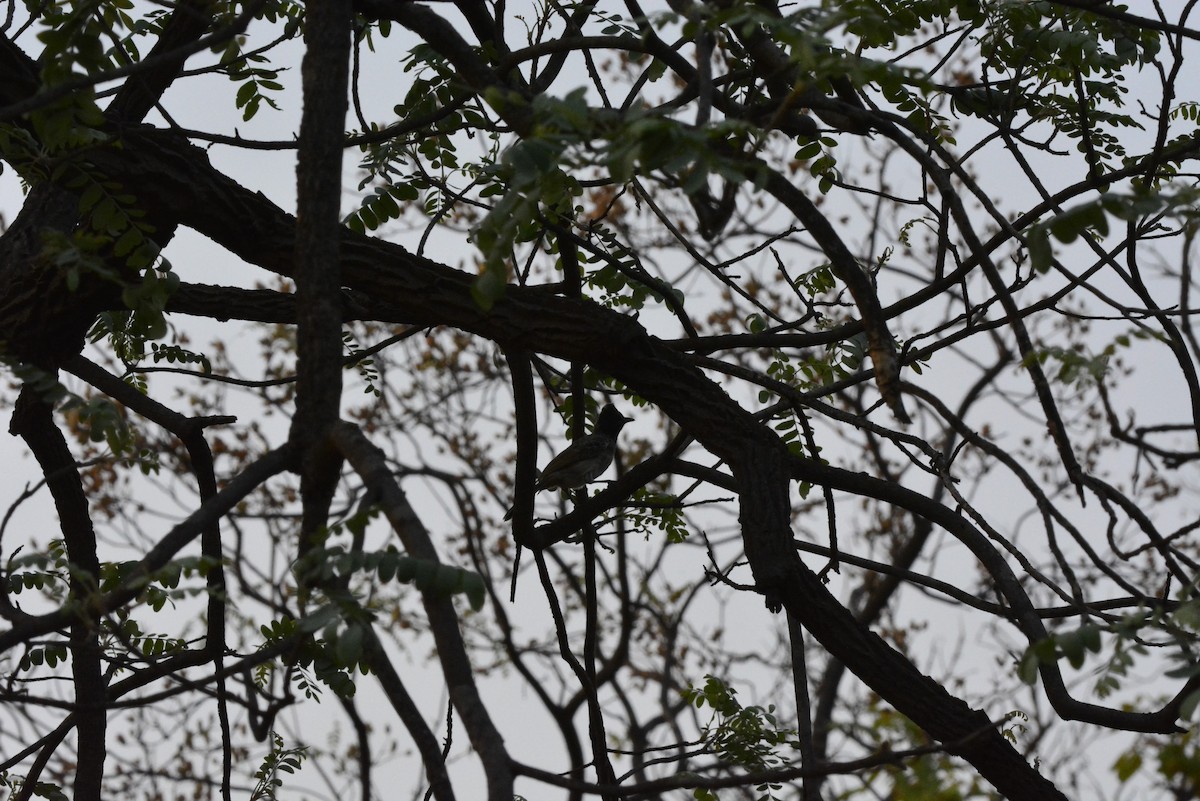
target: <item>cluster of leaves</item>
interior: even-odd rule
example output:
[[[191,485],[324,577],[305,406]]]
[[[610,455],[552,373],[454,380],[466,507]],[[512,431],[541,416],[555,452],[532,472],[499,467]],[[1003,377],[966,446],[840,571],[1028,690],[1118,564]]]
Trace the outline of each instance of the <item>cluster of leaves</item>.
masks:
[[[389,583],[393,581],[412,584],[420,591],[446,596],[465,593],[473,609],[481,609],[485,600],[485,586],[481,577],[475,572],[443,564],[436,561],[403,555],[393,547],[380,551],[363,551],[349,550],[339,544],[312,549],[297,564],[295,570],[307,583],[322,585],[343,583],[359,572],[373,572],[380,582]]]
[[[933,103],[928,96],[930,90],[925,81],[919,82],[919,89],[915,91],[894,71],[883,71],[880,83],[883,96],[894,105],[896,111],[903,115],[911,130],[923,133],[941,144],[953,145],[955,142],[950,121],[935,110]]]
[[[473,289],[476,302],[487,309],[503,294],[515,245],[539,239],[547,227],[555,225],[570,227],[576,211],[575,199],[583,193],[577,179],[563,168],[568,147],[583,140],[592,124],[583,90],[579,90],[562,99],[539,95],[531,104],[531,116],[538,121],[536,133],[521,140],[505,150],[499,162],[484,171],[492,187],[504,187],[503,192],[473,234],[473,242],[484,257],[484,270]]]
[[[67,661],[68,657],[68,650],[65,643],[54,643],[52,644],[32,646],[24,653],[18,664],[18,671],[29,671],[36,667],[44,665],[51,668]]]
[[[135,197],[119,183],[96,175],[81,159],[82,153],[75,153],[61,159],[45,178],[75,191],[79,196],[79,211],[88,224],[68,234],[49,230],[43,232],[43,256],[64,275],[67,288],[75,292],[83,280],[97,280],[119,284],[122,300],[129,312],[109,312],[98,321],[91,332],[92,342],[108,334],[118,354],[128,362],[141,359],[146,342],[166,337],[169,329],[165,314],[166,305],[180,282],[168,261],[161,256],[159,245],[151,238],[155,231]]]
[[[989,93],[984,109],[967,105],[958,106],[963,111],[979,110],[983,117],[1006,107],[1010,112],[1019,107],[1033,120],[1045,120],[1072,139],[1085,140],[1097,159],[1094,168],[1126,155],[1116,128],[1142,127],[1130,116],[1117,111],[1123,104],[1125,67],[1147,63],[1158,52],[1161,42],[1157,33],[1149,29],[1137,29],[1116,20],[1070,8],[1042,3],[997,3],[988,7],[988,24],[979,38],[984,73],[1007,82],[1003,92]]]
[[[67,426],[88,442],[106,444],[114,458],[127,459],[136,464],[146,476],[160,469],[159,453],[152,449],[143,447],[136,430],[130,426],[123,409],[106,397],[97,395],[89,398],[69,394],[59,410],[64,415]]]
[[[186,641],[181,638],[162,634],[146,633],[134,619],[126,617],[113,632],[117,639],[137,649],[143,657],[149,659],[183,652],[186,647]],[[149,604],[158,610],[162,606],[156,606],[152,599]]]
[[[171,271],[147,270],[137,283],[128,283],[123,288],[122,297],[129,310],[102,312],[87,335],[92,343],[107,338],[115,355],[128,366],[136,365],[144,360],[147,346],[151,341],[165,337],[170,329],[165,313],[166,306],[179,284],[178,275]],[[160,350],[152,347],[155,361],[182,360],[203,365],[208,362],[205,355],[193,353],[175,343]]]
[[[16,165],[26,186],[50,181],[71,191],[79,197],[79,211],[87,224],[70,233],[44,232],[44,256],[63,273],[68,288],[74,291],[85,277],[120,283],[124,301],[134,314],[126,327],[130,335],[141,340],[162,338],[168,330],[162,310],[173,286],[167,263],[160,258],[158,246],[151,238],[155,231],[137,200],[123,185],[95,172],[84,159],[89,148],[113,146],[110,136],[101,130],[104,120],[90,87],[81,87],[37,108],[28,118],[29,129],[13,124],[0,125],[0,153],[6,162]],[[129,13],[133,8],[131,0],[111,2],[87,2],[49,5],[46,9],[46,28],[38,35],[44,45],[41,77],[47,88],[127,62],[136,53],[132,38],[158,29],[163,11],[138,20]],[[115,37],[123,37],[107,52],[103,43]],[[141,283],[130,277],[142,274]]]
[[[17,595],[32,589],[59,601],[64,599],[73,568],[68,559],[63,540],[53,540],[44,552],[14,553],[9,559],[4,570],[8,594]],[[159,612],[175,599],[203,592],[203,588],[180,587],[181,579],[206,575],[215,562],[206,557],[196,556],[175,560],[139,582],[143,586],[137,602]],[[130,615],[129,609],[119,611],[120,622],[111,632],[119,641],[134,645],[146,658],[181,651],[186,643],[177,637],[146,633]],[[140,563],[133,561],[107,562],[101,565],[98,592],[108,593],[127,583],[140,569]],[[19,669],[27,670],[44,664],[53,667],[67,658],[66,644],[54,643],[31,648],[22,658]]]
[[[1109,369],[1110,353],[1106,352],[1099,355],[1090,355],[1077,348],[1068,349],[1056,346],[1052,346],[1039,351],[1034,358],[1043,363],[1051,359],[1060,365],[1055,377],[1062,385],[1093,386],[1102,382]],[[1128,337],[1123,338],[1128,342]]]
[[[368,672],[365,649],[374,614],[357,601],[352,593],[352,581],[358,574],[370,573],[382,583],[398,582],[413,584],[419,591],[445,596],[465,594],[474,610],[482,609],[485,599],[485,584],[477,573],[430,560],[405,556],[392,547],[382,551],[349,550],[341,545],[328,545],[311,548],[294,566],[294,571],[305,587],[321,588],[328,598],[313,611],[299,619],[283,618],[261,627],[265,647],[292,638],[299,638],[299,644],[293,649],[292,664],[302,668],[311,668],[316,679],[342,697],[350,697],[355,691],[351,671]],[[377,509],[369,506],[345,522],[347,528],[359,536]],[[307,697],[319,698],[319,688],[301,670],[292,676]]]
[[[351,332],[347,330],[343,330],[342,338],[344,347],[348,357],[355,360],[353,364],[365,385],[363,394],[369,394],[378,398],[383,394],[377,385],[380,375],[373,359],[367,357]]]
[[[113,341],[119,352],[140,351],[146,341],[165,337],[168,328],[164,313],[167,301],[179,282],[151,237],[155,230],[135,197],[117,182],[96,174],[83,159],[82,144],[108,146],[107,138],[91,127],[83,126],[89,134],[76,136],[66,151],[55,156],[43,144],[37,153],[28,149],[27,132],[19,133],[9,126],[0,126],[0,155],[20,165],[22,178],[28,185],[50,181],[74,191],[79,197],[79,211],[87,224],[67,234],[50,228],[42,232],[42,257],[60,272],[69,291],[76,291],[84,280],[109,282],[121,285],[123,302],[132,311],[122,318],[112,314],[104,324],[107,333],[120,330],[123,335]]]
[[[626,271],[612,264],[608,264],[587,273],[584,285],[596,291],[595,300],[608,308],[616,308],[641,309],[654,294],[646,284],[630,279]],[[626,248],[618,244],[618,248],[611,258],[636,260],[636,255]],[[601,257],[591,257],[586,261],[598,261]]]
[[[212,365],[208,356],[202,353],[196,352],[177,344],[163,344],[150,342],[150,356],[152,363],[157,364],[163,362],[170,364],[197,364],[204,374],[212,374]]]
[[[777,350],[772,352],[772,359],[767,366],[766,371],[769,377],[786,385],[800,389],[810,389],[824,386],[853,375],[862,369],[867,353],[867,339],[864,332],[827,344],[823,352],[807,352],[797,362],[787,351]],[[752,333],[759,333],[766,330],[766,325],[759,314],[750,315],[748,326]],[[763,389],[759,391],[759,402],[767,402],[773,395],[771,390]]]
[[[51,599],[60,602],[65,598],[65,593],[69,583],[69,566],[64,543],[61,539],[52,540],[44,552],[36,552],[22,553],[20,547],[9,557],[4,571],[8,593],[15,595],[27,590],[35,590],[48,593]]]
[[[772,425],[782,441],[786,444],[790,452],[820,461],[825,461],[819,456],[822,448],[814,443],[810,444],[810,436],[801,436],[805,428],[805,423],[797,411],[789,407],[781,412]]]
[[[1193,798],[1200,794],[1200,751],[1193,728],[1164,742],[1155,737],[1150,743],[1151,749],[1136,747],[1122,753],[1114,762],[1112,768],[1119,781],[1125,784],[1146,767],[1146,755],[1153,752],[1157,759],[1156,772],[1172,798]]]
[[[415,179],[399,183],[391,183],[377,187],[365,197],[359,209],[347,215],[344,222],[352,230],[358,233],[364,233],[369,230],[374,231],[388,221],[399,219],[402,215],[402,205],[418,200],[420,196],[420,184],[425,182]]]
[[[69,169],[72,173],[68,178],[54,173],[51,180],[59,180],[79,194],[79,210],[89,221],[91,229],[105,239],[105,245],[111,243],[111,255],[123,260],[128,268],[135,271],[147,269],[159,258],[158,247],[147,237],[154,232],[154,227],[145,221],[146,212],[138,206],[136,197],[126,191],[120,183],[92,175],[88,170],[68,162],[59,169],[63,172]]]
[[[287,653],[287,664],[294,669],[289,673],[291,680],[304,697],[319,702],[322,694],[321,685],[327,687],[341,698],[352,698],[357,687],[351,674],[356,669],[366,676],[368,669],[362,658],[368,620],[366,614],[354,604],[326,603],[314,612],[299,619],[287,617],[261,625],[260,631],[264,638],[263,648],[268,648],[284,642],[292,644]],[[263,685],[273,668],[273,663],[265,662],[257,669],[256,680]],[[311,636],[324,629],[322,637]]]
[[[640,488],[635,493],[626,516],[628,521],[636,530],[643,531],[648,539],[651,528],[661,531],[670,543],[682,543],[688,538],[690,531],[680,500],[677,496],[667,493],[653,491],[645,488]]]
[[[898,39],[910,35],[924,24],[951,19],[977,25],[984,21],[985,8],[970,0],[912,0],[901,5],[883,0],[850,0],[829,8],[830,24],[839,22],[845,25],[846,32],[855,37],[867,48],[895,49]]]
[[[1172,678],[1187,680],[1200,676],[1200,666],[1191,654],[1196,632],[1200,630],[1200,598],[1194,597],[1181,603],[1170,612],[1159,609],[1142,609],[1129,613],[1113,623],[1087,622],[1078,627],[1055,632],[1045,639],[1030,646],[1023,655],[1018,667],[1018,674],[1022,680],[1031,685],[1036,682],[1040,665],[1064,659],[1076,670],[1081,669],[1090,655],[1103,654],[1106,638],[1112,651],[1097,671],[1096,692],[1101,697],[1107,697],[1120,688],[1137,657],[1146,655],[1146,633],[1166,634],[1174,642],[1173,658],[1179,663],[1165,674]],[[1178,716],[1185,720],[1193,719],[1200,708],[1200,692],[1194,692],[1184,699]]]
[[[1101,628],[1098,624],[1088,623],[1076,629],[1054,633],[1045,639],[1030,646],[1021,659],[1018,672],[1022,680],[1029,684],[1034,684],[1037,680],[1039,667],[1044,664],[1052,663],[1061,658],[1066,658],[1073,668],[1078,669],[1082,667],[1088,653],[1098,653],[1102,646]]]
[[[138,598],[139,603],[148,605],[155,611],[161,611],[167,603],[173,603],[174,599],[189,597],[205,591],[201,586],[180,586],[182,579],[205,578],[216,565],[214,559],[204,556],[186,556],[175,559],[146,577],[137,580],[143,589]],[[111,592],[128,583],[131,578],[137,577],[142,567],[139,561],[108,562],[101,565],[99,591],[103,593]]]
[[[914,131],[924,134],[943,144],[953,144],[950,122],[935,109],[934,88],[924,71],[897,65],[891,58],[873,59],[862,54],[874,50],[890,54],[899,38],[911,35],[923,24],[953,16],[975,25],[984,18],[978,4],[929,0],[898,5],[870,0],[853,0],[846,3],[824,4],[781,16],[746,11],[752,6],[737,6],[735,11],[714,18],[725,24],[756,26],[771,33],[772,38],[788,45],[791,60],[806,77],[797,92],[821,86],[827,92],[832,81],[845,81],[859,88],[874,84]],[[831,153],[827,152],[809,168],[819,178],[818,189],[826,194],[838,178]],[[855,45],[849,48],[836,46],[830,36],[836,28]]]
[[[1053,267],[1054,253],[1051,237],[1064,244],[1069,244],[1084,236],[1102,239],[1110,233],[1109,217],[1141,227],[1148,222],[1154,223],[1166,216],[1193,223],[1197,218],[1197,204],[1200,199],[1200,191],[1194,187],[1178,188],[1168,192],[1138,184],[1134,192],[1102,192],[1093,199],[1070,208],[1031,227],[1027,234],[1027,245],[1032,267],[1043,274]]]
[[[216,70],[226,75],[232,82],[240,84],[235,96],[235,106],[242,111],[243,120],[248,121],[254,118],[264,103],[276,111],[281,108],[270,94],[283,91],[284,87],[279,81],[280,70],[270,67],[271,59],[263,53],[243,50],[244,37],[235,36],[220,44],[214,46],[213,52],[219,54]],[[304,15],[303,6],[298,3],[277,0],[266,4],[263,13],[264,18],[271,22],[284,21],[284,29],[278,41],[295,38],[300,31]],[[233,19],[236,3],[226,3],[226,8],[218,12],[218,18]]]
[[[430,217],[442,214],[457,202],[460,193],[450,187],[451,177],[462,173],[473,183],[482,184],[481,198],[503,193],[504,187],[497,181],[484,176],[475,164],[460,165],[458,150],[461,138],[474,139],[484,134],[491,138],[490,153],[498,153],[498,135],[487,132],[493,127],[477,100],[463,101],[467,94],[449,62],[429,46],[422,44],[413,48],[404,61],[404,71],[415,76],[404,100],[393,108],[402,125],[414,119],[431,119],[416,137],[394,136],[362,144],[363,158],[359,166],[365,171],[359,186],[360,191],[373,182],[378,185],[364,199],[359,208],[346,217],[346,225],[360,233],[401,217],[407,205],[426,195],[421,207]],[[373,123],[364,134],[377,135],[384,129]]]
[[[798,162],[805,165],[812,176],[818,180],[818,190],[823,194],[827,194],[836,182],[840,180],[840,174],[837,169],[837,160],[833,150],[838,140],[831,136],[824,136],[803,144],[794,154],[794,159]]]
[[[90,0],[86,2],[56,3],[49,6],[43,18],[46,29],[39,33],[38,38],[44,44],[43,78],[51,81],[71,76],[77,68],[89,71],[115,65],[103,48],[111,33],[132,30],[136,24],[135,20],[128,12],[135,7],[132,0]]]
[[[279,797],[278,792],[283,786],[282,774],[293,774],[300,770],[303,761],[307,755],[307,747],[303,746],[287,748],[283,739],[277,732],[271,732],[272,744],[260,767],[253,775],[257,782],[250,795],[251,801],[273,801]]]
[[[702,687],[689,686],[682,694],[685,701],[698,709],[706,707],[713,709],[713,716],[704,728],[703,738],[709,750],[722,759],[734,765],[751,770],[761,770],[776,767],[786,763],[787,759],[778,752],[780,748],[793,746],[796,742],[797,732],[779,727],[773,707],[764,708],[756,706],[743,707],[736,698],[737,690],[718,678],[708,674]],[[698,801],[716,801],[717,795],[709,789],[697,789],[694,794]],[[772,784],[759,787],[764,793],[759,800],[774,798],[773,791],[780,786]]]
[[[92,74],[113,66],[103,46],[110,32],[127,31],[133,21],[126,11],[133,6],[132,0],[89,0],[88,2],[48,4],[45,20],[46,28],[38,35],[44,47],[40,63],[43,86],[51,88],[78,78],[82,74]],[[55,153],[93,143],[100,137],[97,131],[103,119],[95,100],[95,92],[91,86],[84,86],[65,94],[51,102],[39,106],[29,117],[37,142],[48,153]]]
[[[16,798],[23,792],[28,791],[29,797],[43,798],[49,801],[70,801],[70,797],[65,793],[59,785],[49,782],[36,782],[30,791],[24,779],[6,772],[0,773],[0,787],[11,791],[7,797]]]

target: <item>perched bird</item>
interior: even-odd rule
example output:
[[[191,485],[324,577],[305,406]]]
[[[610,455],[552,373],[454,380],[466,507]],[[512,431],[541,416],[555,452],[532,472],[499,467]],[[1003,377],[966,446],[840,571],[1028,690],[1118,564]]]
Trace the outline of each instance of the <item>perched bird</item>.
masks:
[[[605,406],[600,413],[595,431],[577,440],[557,455],[548,463],[535,483],[535,492],[550,488],[569,489],[581,487],[601,475],[611,463],[614,457],[619,433],[625,424],[631,421],[610,404]]]
[[[575,489],[593,481],[607,469],[614,457],[619,433],[625,424],[631,421],[610,404],[601,410],[596,427],[593,432],[578,439],[557,455],[546,465],[535,483],[534,492],[550,488],[563,489]],[[511,509],[505,519],[509,519],[513,513]]]

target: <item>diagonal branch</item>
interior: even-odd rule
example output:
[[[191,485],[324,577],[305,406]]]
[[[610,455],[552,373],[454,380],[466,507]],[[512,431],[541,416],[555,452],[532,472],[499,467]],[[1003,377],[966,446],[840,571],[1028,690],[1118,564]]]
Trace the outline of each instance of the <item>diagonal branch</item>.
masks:
[[[511,801],[513,776],[503,740],[480,696],[454,607],[450,598],[430,592],[422,598],[452,702],[462,719],[472,745],[479,754],[487,779],[489,801]],[[354,425],[344,422],[334,426],[331,435],[336,446],[380,503],[384,513],[408,554],[419,559],[438,561],[438,554],[430,536],[388,467],[385,454]]]

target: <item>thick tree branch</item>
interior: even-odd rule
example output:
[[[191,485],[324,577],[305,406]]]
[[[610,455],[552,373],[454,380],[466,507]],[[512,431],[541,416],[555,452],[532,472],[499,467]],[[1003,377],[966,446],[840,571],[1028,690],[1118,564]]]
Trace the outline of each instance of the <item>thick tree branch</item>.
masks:
[[[487,778],[489,801],[511,801],[513,776],[503,738],[493,722],[480,694],[459,626],[458,616],[449,597],[432,592],[424,594],[423,601],[451,699],[463,722],[472,745],[480,755]],[[409,555],[423,560],[440,561],[435,545],[389,469],[383,453],[352,424],[340,422],[331,433],[337,448],[379,500],[384,513]]]
[[[53,420],[51,405],[28,385],[18,397],[10,428],[11,432],[22,437],[38,461],[53,497],[63,538],[71,565],[69,597],[63,611],[69,616],[71,663],[75,694],[78,763],[75,770],[74,797],[83,801],[100,801],[107,748],[107,691],[102,669],[103,652],[100,643],[100,618],[90,602],[98,590],[100,581],[100,566],[95,535],[86,494],[63,434]]]
[[[342,391],[341,291],[342,284],[339,258],[340,206],[342,179],[342,142],[347,105],[352,15],[351,0],[324,0],[308,5],[304,36],[307,47],[302,66],[304,105],[301,121],[297,171],[296,265],[294,274],[298,317],[296,410],[288,437],[302,454],[301,475],[302,522],[301,527],[301,553],[314,544],[324,528],[340,474],[340,461],[325,439],[331,426],[338,420]]]

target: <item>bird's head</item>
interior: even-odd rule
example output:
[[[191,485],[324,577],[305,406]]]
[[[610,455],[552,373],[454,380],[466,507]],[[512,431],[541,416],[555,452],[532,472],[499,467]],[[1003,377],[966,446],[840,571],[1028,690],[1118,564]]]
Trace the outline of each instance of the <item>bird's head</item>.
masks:
[[[597,430],[615,438],[626,423],[632,422],[632,419],[623,416],[613,405],[609,404],[604,406],[600,413],[597,424]]]

